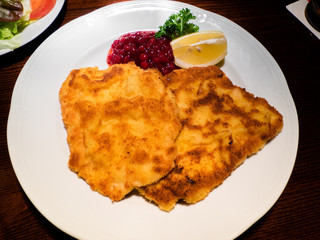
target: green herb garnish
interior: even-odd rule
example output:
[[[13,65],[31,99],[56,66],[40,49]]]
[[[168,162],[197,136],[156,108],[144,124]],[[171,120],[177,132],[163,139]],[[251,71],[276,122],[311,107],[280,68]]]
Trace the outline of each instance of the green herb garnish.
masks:
[[[156,38],[159,38],[163,36],[167,36],[168,37],[172,40],[174,39],[190,33],[198,32],[199,28],[200,27],[192,23],[189,23],[188,21],[196,18],[190,11],[190,9],[186,8],[185,8],[181,10],[176,14],[172,14],[169,18],[164,24],[164,25],[159,27],[159,30],[155,35]]]

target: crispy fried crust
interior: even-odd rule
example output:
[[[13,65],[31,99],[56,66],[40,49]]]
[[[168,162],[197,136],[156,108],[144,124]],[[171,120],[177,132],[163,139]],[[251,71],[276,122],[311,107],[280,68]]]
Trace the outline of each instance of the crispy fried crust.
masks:
[[[67,131],[67,139],[70,150],[69,167],[88,183],[93,189],[115,201],[120,200],[133,189],[153,183],[168,173],[174,166],[174,161],[177,155],[176,146],[174,142],[181,128],[181,124],[178,118],[178,109],[172,94],[161,81],[162,74],[155,70],[143,70],[133,64],[126,64],[122,65],[114,65],[104,71],[96,68],[84,68],[72,71],[61,87],[59,95],[63,120]]]
[[[282,115],[263,98],[255,97],[244,89],[233,85],[232,83],[218,67],[211,66],[206,68],[192,68],[184,70],[177,70],[166,76],[165,83],[174,94],[180,110],[179,117],[183,127],[176,141],[178,154],[175,167],[170,173],[161,180],[149,186],[139,188],[139,192],[148,199],[156,203],[161,210],[169,211],[173,209],[177,201],[181,199],[188,203],[195,203],[205,198],[212,190],[223,182],[226,177],[249,156],[258,152],[264,145],[281,131],[283,124]]]

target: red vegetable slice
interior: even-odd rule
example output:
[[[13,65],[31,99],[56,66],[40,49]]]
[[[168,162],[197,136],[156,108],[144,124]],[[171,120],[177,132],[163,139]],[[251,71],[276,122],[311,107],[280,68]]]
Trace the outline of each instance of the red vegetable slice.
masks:
[[[32,11],[30,15],[30,20],[34,20],[39,19],[43,17],[49,13],[52,10],[56,3],[56,0],[30,0],[31,7]]]

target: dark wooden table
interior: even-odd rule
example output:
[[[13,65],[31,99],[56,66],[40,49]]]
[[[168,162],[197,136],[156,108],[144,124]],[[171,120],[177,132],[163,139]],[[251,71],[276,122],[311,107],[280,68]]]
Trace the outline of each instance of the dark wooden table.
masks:
[[[293,1],[275,0],[261,0],[257,1],[243,0],[232,1],[230,0],[202,1],[184,0],[186,2],[221,15],[237,23],[259,40],[273,56],[281,68],[286,78],[298,112],[299,120],[299,146],[295,165],[290,179],[280,198],[271,209],[257,222],[239,237],[239,239],[320,239],[320,119],[320,95],[319,91],[320,73],[320,41],[286,9],[286,5]],[[54,31],[63,25],[74,19],[99,8],[120,1],[110,0],[98,0],[94,1],[76,0],[67,0],[61,13],[52,25],[41,35],[30,43],[11,53],[0,57],[0,198],[0,239],[73,239],[58,229],[42,216],[29,200],[19,184],[12,167],[7,149],[6,130],[12,92],[17,78],[24,65],[36,47]]]

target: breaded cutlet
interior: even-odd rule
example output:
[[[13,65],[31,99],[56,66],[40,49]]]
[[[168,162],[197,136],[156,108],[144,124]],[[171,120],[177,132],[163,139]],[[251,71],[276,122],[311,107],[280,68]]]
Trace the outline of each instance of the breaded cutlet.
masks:
[[[207,197],[210,192],[224,181],[247,157],[256,153],[265,146],[265,144],[277,135],[283,127],[283,116],[263,98],[257,97],[232,83],[220,68],[214,66],[202,68],[196,67],[192,68],[175,70],[164,78],[164,83],[174,94],[179,110],[179,118],[182,124],[182,129],[175,143],[178,153],[175,165],[172,171],[158,182],[145,187],[139,188],[139,192],[147,199],[154,202],[164,211],[169,211],[173,209],[178,201],[182,200],[188,203],[195,203]]]

